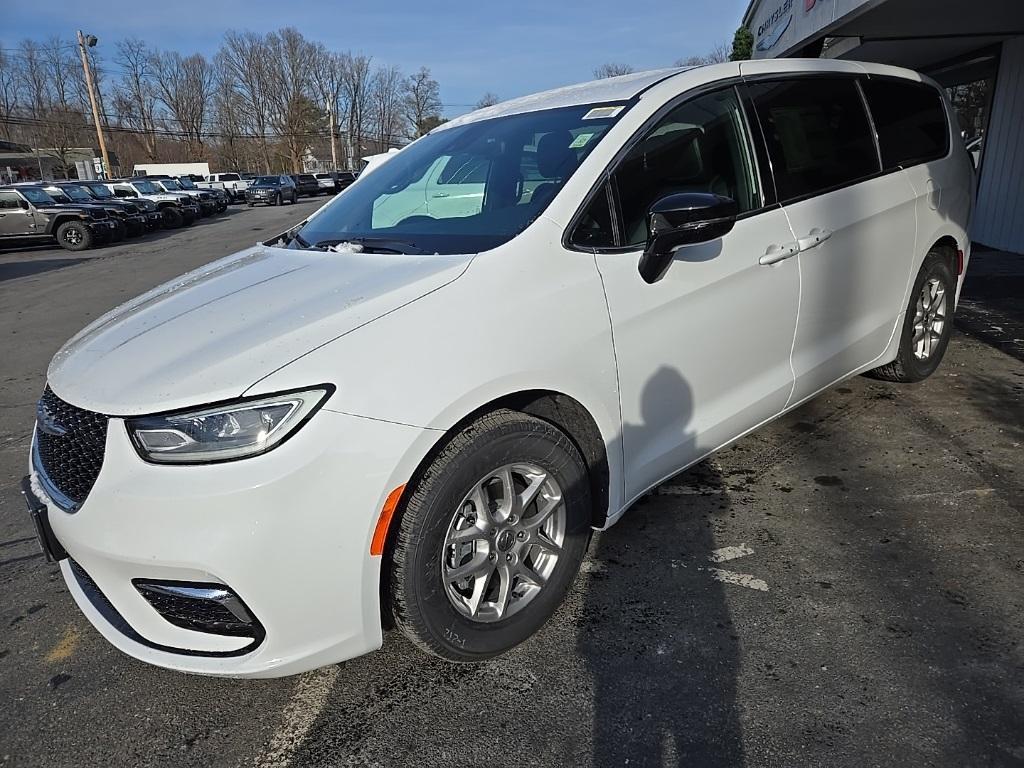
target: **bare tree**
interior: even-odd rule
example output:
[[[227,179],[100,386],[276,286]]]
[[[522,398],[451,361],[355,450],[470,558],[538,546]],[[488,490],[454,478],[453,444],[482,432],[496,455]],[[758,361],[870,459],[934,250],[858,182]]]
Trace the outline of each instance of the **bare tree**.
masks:
[[[713,47],[708,53],[702,55],[692,56],[680,59],[675,62],[673,66],[682,67],[691,67],[725,62],[730,61],[732,50],[732,46],[726,42],[720,42]]]
[[[123,71],[120,81],[114,90],[114,107],[120,123],[135,131],[140,138],[146,158],[152,161],[159,159],[156,135],[156,120],[157,100],[156,91],[152,81],[152,64],[153,54],[141,39],[127,39],[117,43],[115,61]]]
[[[371,97],[376,141],[380,152],[387,151],[400,137],[406,135],[403,112],[403,91],[405,77],[397,66],[380,67],[374,75],[371,84]]]
[[[438,81],[432,78],[430,70],[426,67],[422,67],[408,78],[406,96],[406,116],[414,139],[425,134],[439,122],[441,109],[440,93]]]
[[[479,109],[495,105],[500,102],[500,97],[495,93],[488,91],[477,101],[474,107],[475,109]]]
[[[155,56],[152,63],[157,96],[169,111],[173,119],[175,130],[180,131],[186,145],[186,152],[190,159],[203,157],[203,137],[206,132],[207,113],[214,89],[214,69],[200,53],[183,58],[178,52],[164,52]]]
[[[279,137],[286,163],[290,170],[297,173],[303,170],[303,159],[312,140],[323,131],[324,112],[311,97],[312,75],[312,65],[315,47],[294,28],[285,28],[266,37],[269,56],[267,67],[270,89],[267,99],[270,107],[271,126]]]
[[[596,79],[604,79],[629,74],[635,71],[631,65],[618,63],[605,63],[594,69],[593,74]]]
[[[270,113],[270,94],[271,88],[268,59],[269,51],[264,37],[251,32],[227,31],[219,55],[223,67],[233,82],[233,87],[240,98],[237,103],[246,121],[256,135],[265,172],[270,172],[272,164],[268,140]]]
[[[7,55],[4,51],[0,49],[0,128],[3,132],[4,138],[8,141],[13,141],[13,135],[11,122],[17,112],[19,92],[13,57]]]
[[[346,71],[346,55],[328,50],[318,42],[312,55],[312,68],[311,77],[313,89],[319,101],[333,116],[333,131],[330,136],[333,166],[339,165],[337,158],[337,137],[339,116],[348,114],[347,104],[344,99]]]
[[[351,159],[353,167],[358,167],[362,157],[362,141],[367,132],[367,124],[370,108],[369,84],[371,59],[361,54],[354,55],[346,54],[345,83],[345,96],[348,108],[347,127],[351,149]]]

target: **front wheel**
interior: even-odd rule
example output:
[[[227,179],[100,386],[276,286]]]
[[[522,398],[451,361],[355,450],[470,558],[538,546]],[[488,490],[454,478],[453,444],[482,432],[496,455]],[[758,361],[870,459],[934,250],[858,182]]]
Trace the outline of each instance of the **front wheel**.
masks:
[[[59,226],[56,235],[59,245],[69,251],[83,251],[89,249],[92,245],[93,240],[92,233],[85,224],[78,222],[67,222]]]
[[[172,207],[166,207],[163,211],[163,217],[164,225],[169,229],[173,229],[182,227],[184,223],[184,219],[182,213],[178,210]]]
[[[871,377],[883,380],[905,383],[922,381],[937,370],[947,348],[952,332],[952,317],[956,292],[956,279],[944,252],[940,250],[933,250],[926,256],[913,287],[903,324],[897,356],[894,361],[869,372]]]
[[[590,538],[591,500],[586,466],[576,446],[563,432],[538,417],[501,409],[480,418],[453,437],[422,474],[406,488],[391,558],[390,596],[396,623],[411,641],[425,651],[452,661],[478,661],[498,655],[527,640],[547,621],[561,603],[580,566]]]

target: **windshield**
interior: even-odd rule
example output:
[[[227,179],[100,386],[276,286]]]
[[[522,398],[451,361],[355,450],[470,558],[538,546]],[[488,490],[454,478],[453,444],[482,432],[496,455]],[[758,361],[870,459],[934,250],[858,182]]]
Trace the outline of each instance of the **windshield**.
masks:
[[[179,178],[177,181],[181,188],[188,189],[197,189],[196,185],[191,179],[185,178]]]
[[[152,181],[136,181],[131,184],[140,194],[160,194],[163,190],[159,189]]]
[[[301,240],[315,245],[366,239],[365,248],[372,249],[370,240],[386,241],[389,250],[407,246],[410,253],[476,253],[505,243],[526,228],[545,208],[623,110],[612,108],[595,109],[593,104],[495,118],[437,131],[408,146],[346,191],[297,233]]]
[[[76,185],[65,185],[60,188],[67,196],[76,201],[91,201],[93,198],[84,187]]]
[[[279,177],[273,176],[263,176],[257,178],[253,184],[253,186],[278,186],[280,182]]]
[[[105,199],[115,197],[113,194],[108,188],[101,184],[88,184],[87,187],[92,193],[95,198]]]
[[[182,189],[181,185],[174,179],[160,179],[159,182],[165,189],[169,191]]]
[[[73,202],[73,200],[61,191],[58,189],[47,192],[56,202],[65,204]]]
[[[40,188],[25,187],[20,189],[23,196],[32,203],[45,205],[55,203],[55,200]]]

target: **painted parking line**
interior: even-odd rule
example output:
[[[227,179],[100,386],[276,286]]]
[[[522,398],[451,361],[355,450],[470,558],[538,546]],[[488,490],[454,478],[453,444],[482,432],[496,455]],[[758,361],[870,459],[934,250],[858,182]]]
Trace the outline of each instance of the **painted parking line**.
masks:
[[[76,649],[80,642],[80,635],[77,629],[73,626],[69,626],[65,631],[61,639],[46,655],[45,660],[48,663],[60,663],[65,661],[71,657]]]
[[[255,768],[285,768],[290,764],[291,758],[326,705],[331,691],[339,673],[339,666],[334,665],[302,674],[298,679],[295,690],[283,711],[281,721],[268,744],[264,753],[258,756],[255,762]]]
[[[712,579],[724,583],[732,584],[763,592],[770,591],[766,582],[757,578],[750,574],[746,574],[714,568],[705,568]]]
[[[744,542],[736,546],[729,546],[720,548],[712,551],[708,557],[708,560],[713,563],[721,563],[754,554],[754,550],[746,545]]]

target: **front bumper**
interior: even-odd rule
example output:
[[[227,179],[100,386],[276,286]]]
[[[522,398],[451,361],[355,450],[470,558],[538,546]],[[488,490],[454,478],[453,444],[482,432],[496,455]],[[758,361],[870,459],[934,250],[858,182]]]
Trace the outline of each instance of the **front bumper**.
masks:
[[[130,443],[122,419],[110,419],[102,469],[86,501],[73,513],[64,512],[47,496],[34,469],[31,489],[45,505],[54,536],[72,560],[61,560],[61,569],[72,595],[85,615],[111,643],[139,660],[180,671],[235,677],[273,677],[297,673],[351,658],[379,647],[382,641],[379,591],[380,559],[368,554],[377,515],[390,491],[407,479],[431,438],[431,431],[321,410],[285,444],[262,456],[218,464],[191,466],[154,465],[142,461]],[[256,617],[264,633],[260,640],[196,631],[167,621],[133,585],[138,580],[227,586]]]

